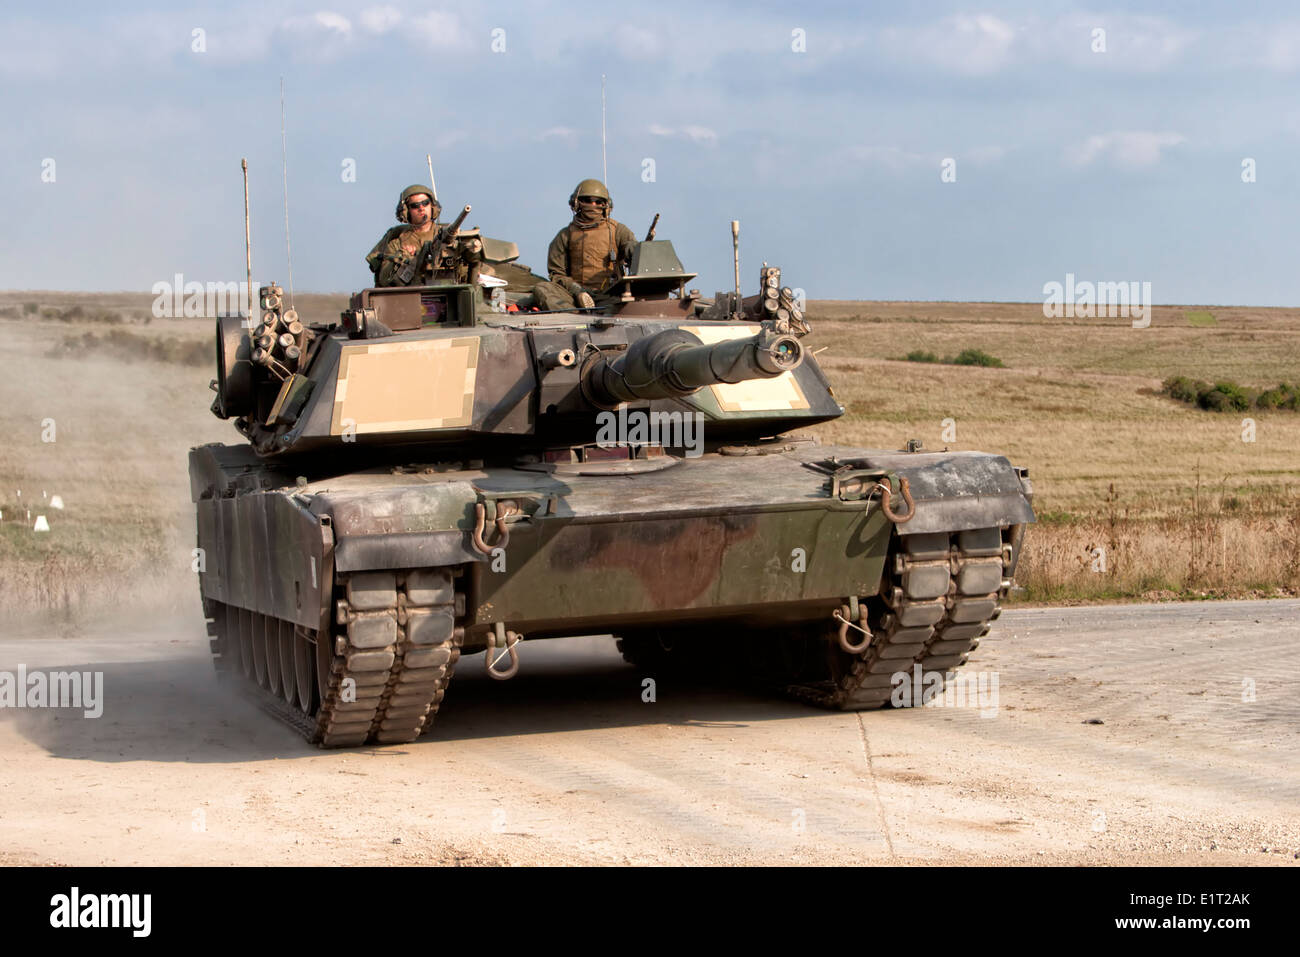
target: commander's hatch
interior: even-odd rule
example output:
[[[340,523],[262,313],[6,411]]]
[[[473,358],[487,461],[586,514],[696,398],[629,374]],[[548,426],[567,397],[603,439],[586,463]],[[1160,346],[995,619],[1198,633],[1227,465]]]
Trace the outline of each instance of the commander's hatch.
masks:
[[[611,285],[607,293],[618,296],[629,294],[634,298],[666,298],[675,291],[680,293],[686,284],[698,274],[685,271],[669,239],[638,242],[634,249],[629,273]]]
[[[482,246],[482,258],[485,262],[500,264],[512,262],[518,259],[520,254],[517,244],[480,235]]]

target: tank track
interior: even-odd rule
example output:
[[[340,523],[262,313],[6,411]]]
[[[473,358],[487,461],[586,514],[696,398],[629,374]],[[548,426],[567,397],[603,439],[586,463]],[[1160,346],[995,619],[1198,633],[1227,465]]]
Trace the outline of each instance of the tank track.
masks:
[[[335,627],[323,647],[315,631],[258,613],[204,599],[215,666],[219,677],[237,682],[241,690],[263,709],[280,718],[312,742],[326,748],[412,742],[430,728],[459,658],[464,632],[457,619],[464,614],[464,597],[456,592],[453,569],[439,568],[404,571],[373,571],[341,576],[336,590]],[[285,661],[295,666],[290,680],[286,679]]]
[[[846,654],[832,638],[827,655],[828,679],[787,685],[786,694],[830,710],[861,710],[877,708],[889,703],[894,684],[893,675],[900,672],[912,675],[914,666],[941,676],[935,690],[940,690],[946,673],[964,664],[1000,613],[1000,601],[1009,586],[1007,579],[1014,565],[1012,547],[999,528],[895,537],[878,597],[870,602],[868,622],[874,638],[866,650],[856,655]]]
[[[774,691],[820,707],[836,710],[868,710],[889,704],[896,673],[903,672],[914,682],[913,666],[920,664],[923,687],[941,692],[947,672],[963,665],[997,616],[1014,567],[1010,529],[988,528],[957,532],[894,537],[879,594],[865,599],[872,642],[856,656],[843,651],[837,642],[838,623],[830,619],[775,628],[743,631],[732,628],[634,632],[618,638],[618,648],[626,661],[653,673],[727,682],[739,676],[757,692]],[[855,642],[862,636],[850,628],[850,639]],[[735,649],[744,649],[743,660],[736,660]]]

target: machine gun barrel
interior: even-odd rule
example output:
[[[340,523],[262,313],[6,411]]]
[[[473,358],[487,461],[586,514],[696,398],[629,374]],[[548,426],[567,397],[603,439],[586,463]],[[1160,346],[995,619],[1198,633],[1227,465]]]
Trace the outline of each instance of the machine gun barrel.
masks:
[[[453,222],[442,228],[439,233],[437,240],[439,244],[444,244],[454,238],[471,210],[471,206],[467,203]]]
[[[799,366],[803,358],[803,348],[795,337],[765,330],[752,336],[705,345],[698,337],[680,328],[674,328],[638,340],[611,359],[604,351],[589,358],[582,371],[583,391],[590,402],[598,408],[612,409],[622,402],[680,397],[688,395],[707,385],[776,377]]]

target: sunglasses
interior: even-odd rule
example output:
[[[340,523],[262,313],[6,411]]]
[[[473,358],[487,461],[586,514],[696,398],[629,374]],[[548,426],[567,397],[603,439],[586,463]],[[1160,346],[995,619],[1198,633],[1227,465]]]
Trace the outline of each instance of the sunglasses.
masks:
[[[408,201],[406,205],[408,209],[420,209],[432,205],[432,201],[428,199],[421,201]]]
[[[606,205],[608,201],[602,197],[586,196],[579,196],[578,201],[582,203],[598,205]]]

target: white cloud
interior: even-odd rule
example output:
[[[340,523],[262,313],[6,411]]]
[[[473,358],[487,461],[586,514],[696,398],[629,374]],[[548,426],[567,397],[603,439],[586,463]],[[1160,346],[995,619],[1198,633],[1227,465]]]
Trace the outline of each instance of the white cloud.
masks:
[[[394,28],[400,23],[402,16],[399,10],[392,6],[385,5],[363,9],[358,16],[358,20],[363,29],[371,33],[380,34],[386,33]]]
[[[557,139],[562,140],[571,144],[575,143],[579,135],[577,130],[566,126],[554,126],[544,130],[537,134],[536,139],[543,142],[553,139]]]
[[[434,145],[437,151],[442,152],[457,144],[469,140],[469,134],[466,130],[446,130],[439,133],[435,138]]]
[[[1281,24],[1251,25],[1238,40],[1237,48],[1245,65],[1265,68],[1279,72],[1293,72],[1300,68],[1300,24],[1290,22]]]
[[[685,139],[697,144],[714,145],[718,142],[719,134],[714,130],[705,126],[687,124],[681,127],[669,127],[658,124],[652,124],[648,127],[648,131],[651,135],[669,138],[678,138]]]
[[[619,25],[613,32],[612,40],[615,51],[625,57],[636,59],[662,59],[664,52],[664,45],[659,35],[643,28],[624,23]]]
[[[1144,15],[1075,13],[1047,22],[1030,21],[1024,32],[1027,58],[1039,63],[1065,63],[1077,68],[1112,70],[1124,72],[1155,72],[1170,68],[1179,60],[1189,55],[1201,37],[1199,33],[1165,18]],[[1104,37],[1104,50],[1094,50]]]
[[[966,15],[949,16],[938,23],[922,27],[888,28],[882,32],[883,46],[893,58],[908,61],[919,60],[946,70],[973,75],[995,73],[1010,62],[1018,31],[1009,22],[988,14]]]
[[[1066,161],[1072,165],[1080,167],[1089,165],[1100,159],[1106,159],[1118,166],[1132,168],[1153,166],[1161,160],[1162,149],[1186,143],[1186,137],[1179,133],[1146,131],[1113,131],[1091,136],[1082,144],[1067,150]]]
[[[282,27],[287,30],[298,32],[326,31],[340,37],[346,37],[350,35],[352,30],[351,22],[345,17],[340,14],[329,11],[320,11],[308,16],[290,17],[283,21]]]
[[[944,72],[975,76],[988,75],[1018,67],[1061,67],[1114,70],[1121,72],[1154,72],[1168,69],[1192,57],[1211,40],[1206,33],[1165,18],[1144,15],[1072,13],[1048,19],[1033,14],[1013,21],[986,14],[949,16],[931,25],[885,28],[876,55],[903,66],[918,64]],[[1214,50],[1205,49],[1203,58],[1217,66],[1224,50],[1219,37],[1213,38]],[[1105,30],[1105,52],[1094,52],[1094,30]],[[1251,37],[1255,51],[1266,45],[1263,38]]]
[[[912,152],[890,146],[850,146],[843,151],[844,160],[848,163],[859,165],[876,165],[895,171],[918,165],[933,165],[937,168],[940,158]]]
[[[448,48],[462,45],[465,42],[458,17],[454,14],[434,10],[411,20],[411,25],[434,47]]]
[[[718,137],[717,132],[709,128],[696,125],[687,125],[682,128],[682,134],[692,141],[698,143],[716,144]]]
[[[958,159],[965,159],[976,164],[989,164],[997,162],[1009,152],[1009,148],[1000,146],[981,146],[962,151],[957,154]]]

